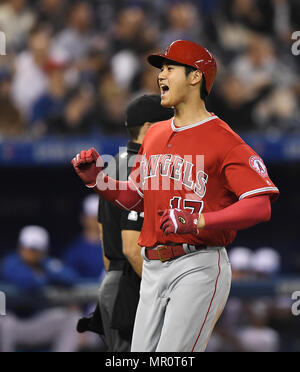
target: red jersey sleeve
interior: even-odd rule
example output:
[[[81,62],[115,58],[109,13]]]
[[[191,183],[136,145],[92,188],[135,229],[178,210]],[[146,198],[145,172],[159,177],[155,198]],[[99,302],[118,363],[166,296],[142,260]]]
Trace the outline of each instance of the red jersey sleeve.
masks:
[[[278,197],[279,191],[269,177],[266,166],[263,161],[247,144],[243,143],[236,146],[227,154],[224,160],[221,171],[224,172],[227,188],[236,195],[239,200],[256,195],[261,195],[266,194],[270,195],[270,200],[273,201]]]
[[[131,172],[129,176],[129,179],[132,183],[141,197],[144,197],[143,186],[143,176],[144,162],[143,147],[142,145],[135,159]]]

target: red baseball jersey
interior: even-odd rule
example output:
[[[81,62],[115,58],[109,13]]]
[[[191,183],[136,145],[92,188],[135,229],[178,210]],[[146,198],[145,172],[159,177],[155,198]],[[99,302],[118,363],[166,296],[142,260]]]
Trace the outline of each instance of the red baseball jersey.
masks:
[[[269,194],[272,201],[278,196],[279,191],[270,179],[263,161],[226,123],[213,114],[210,118],[197,123],[182,127],[175,127],[173,119],[155,124],[148,130],[139,153],[139,157],[130,176],[140,194],[144,199],[144,222],[139,241],[140,246],[153,247],[159,244],[176,243],[187,243],[192,245],[225,246],[231,243],[237,234],[235,230],[201,230],[198,235],[188,234],[181,235],[171,234],[165,236],[160,228],[160,217],[157,211],[173,208],[186,209],[194,213],[217,211],[225,208],[241,199],[257,195]]]

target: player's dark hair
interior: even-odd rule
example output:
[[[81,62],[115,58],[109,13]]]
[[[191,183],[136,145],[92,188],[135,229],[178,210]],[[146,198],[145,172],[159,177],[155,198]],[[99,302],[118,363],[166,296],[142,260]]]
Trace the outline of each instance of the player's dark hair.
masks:
[[[203,101],[205,101],[208,95],[206,88],[206,82],[204,74],[202,74],[202,80],[200,90],[200,96]],[[185,66],[186,75],[188,78],[188,76],[192,71],[196,71],[197,69],[191,66]]]
[[[140,126],[134,126],[136,127],[131,127],[127,128],[127,130],[132,140],[137,140],[140,133],[141,128],[143,127]]]

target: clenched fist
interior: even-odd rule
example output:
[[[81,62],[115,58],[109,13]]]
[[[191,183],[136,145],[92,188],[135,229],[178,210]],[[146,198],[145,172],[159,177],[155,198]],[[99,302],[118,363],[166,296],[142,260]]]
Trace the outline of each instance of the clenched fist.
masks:
[[[190,212],[178,209],[168,209],[164,211],[162,210],[158,211],[158,213],[161,217],[160,224],[160,228],[166,236],[171,233],[178,234],[198,234],[198,224],[199,214],[196,213],[192,214]]]
[[[98,174],[102,171],[103,167],[103,162],[100,156],[97,151],[93,147],[87,151],[81,151],[77,156],[73,158],[72,163],[75,170],[79,177],[80,177],[87,187],[92,188],[96,186],[96,182]]]

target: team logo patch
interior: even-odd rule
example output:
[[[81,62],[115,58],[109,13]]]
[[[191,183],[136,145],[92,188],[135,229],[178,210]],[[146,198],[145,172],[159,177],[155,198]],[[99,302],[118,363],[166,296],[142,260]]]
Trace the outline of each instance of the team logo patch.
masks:
[[[264,163],[260,157],[255,155],[256,156],[251,156],[249,160],[249,163],[252,168],[263,177],[265,178],[269,176],[268,175],[266,167]]]
[[[182,224],[186,224],[186,221],[183,217],[179,216],[178,218],[179,220]]]

